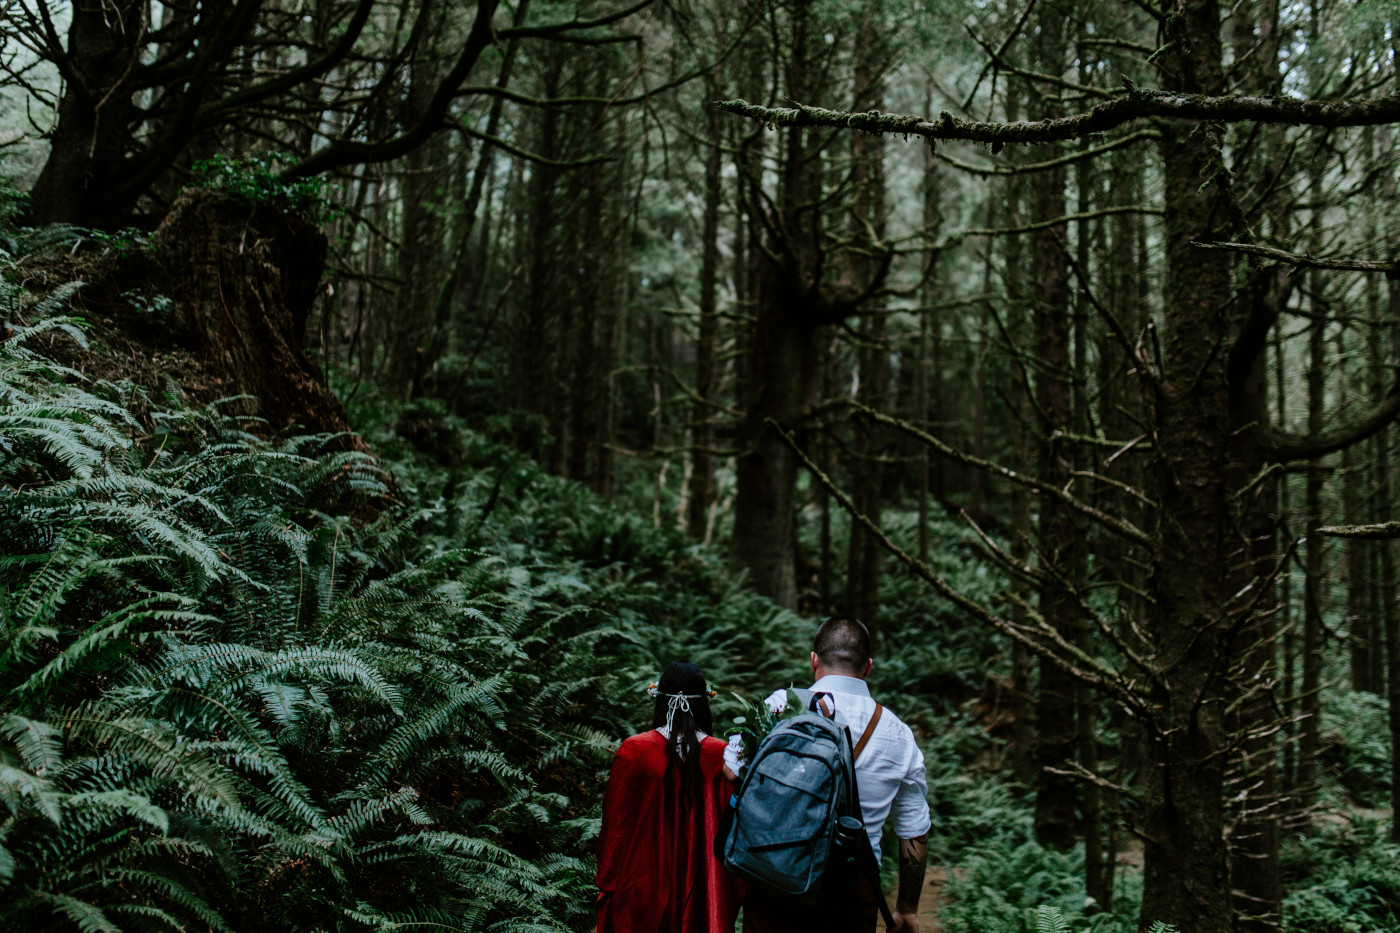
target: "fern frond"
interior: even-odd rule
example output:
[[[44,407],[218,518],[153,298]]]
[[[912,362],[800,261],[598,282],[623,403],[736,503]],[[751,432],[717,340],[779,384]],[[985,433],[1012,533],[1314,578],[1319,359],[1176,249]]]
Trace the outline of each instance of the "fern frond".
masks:
[[[165,810],[151,802],[148,797],[128,789],[115,789],[104,791],[92,791],[73,794],[65,799],[64,804],[69,810],[87,808],[105,808],[147,824],[163,834],[169,831],[169,815]]]
[[[34,771],[35,775],[42,778],[60,769],[62,765],[61,734],[53,725],[15,714],[10,714],[0,718],[0,734],[12,744],[23,763]]]
[[[228,772],[197,752],[173,725],[163,721],[137,715],[122,715],[103,701],[92,701],[79,707],[63,719],[74,738],[83,738],[100,747],[106,747],[129,757],[158,777],[177,777],[191,793],[212,798],[231,810],[238,810],[238,793],[234,782]]]
[[[105,914],[100,908],[88,902],[66,894],[41,891],[33,891],[30,896],[37,900],[48,903],[54,911],[75,924],[82,933],[123,933]]]
[[[1072,933],[1058,908],[1048,905],[1041,905],[1036,912],[1036,925],[1037,933]]]
[[[38,776],[6,762],[0,758],[0,803],[4,803],[11,814],[16,816],[24,812],[26,801],[56,825],[61,821],[61,795],[55,792],[50,782]]]

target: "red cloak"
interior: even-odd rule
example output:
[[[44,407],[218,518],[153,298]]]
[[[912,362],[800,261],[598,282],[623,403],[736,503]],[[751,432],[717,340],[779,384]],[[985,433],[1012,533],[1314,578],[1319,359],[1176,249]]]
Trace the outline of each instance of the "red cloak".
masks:
[[[682,799],[679,770],[668,772],[664,737],[655,729],[626,739],[616,753],[605,792],[599,845],[597,933],[733,933],[739,902],[738,884],[713,856],[713,841],[733,790],[723,773],[724,741],[706,737],[700,744],[700,777]]]

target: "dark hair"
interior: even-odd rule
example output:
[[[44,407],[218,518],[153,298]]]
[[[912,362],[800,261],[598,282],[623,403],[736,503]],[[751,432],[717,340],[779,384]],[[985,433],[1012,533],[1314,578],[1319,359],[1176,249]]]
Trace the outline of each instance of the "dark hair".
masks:
[[[698,730],[712,734],[713,723],[706,679],[699,665],[688,661],[673,661],[665,669],[658,683],[658,695],[655,700],[652,724],[653,728],[665,726],[672,694],[688,695],[689,714],[683,709],[677,709],[672,719],[672,729],[666,744],[667,769],[680,768],[682,786],[688,788],[700,773]]]
[[[864,665],[871,657],[871,639],[867,627],[857,619],[845,617],[832,617],[820,625],[815,636],[813,650],[817,655],[822,667],[833,672],[853,674],[860,674]]]

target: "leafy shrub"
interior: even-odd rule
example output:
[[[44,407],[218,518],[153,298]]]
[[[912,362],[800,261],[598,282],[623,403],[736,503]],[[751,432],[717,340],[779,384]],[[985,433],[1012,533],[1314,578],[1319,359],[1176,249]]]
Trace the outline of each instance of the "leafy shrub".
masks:
[[[1029,823],[1007,825],[994,815],[984,825],[984,838],[978,845],[963,850],[943,892],[948,902],[940,911],[943,928],[951,933],[1036,933],[1047,910],[1077,933],[1133,933],[1139,929],[1136,915],[1141,878],[1133,872],[1119,875],[1113,911],[1089,913],[1090,903],[1083,887],[1083,846],[1062,853],[1040,846],[1028,837]]]
[[[1353,801],[1362,806],[1378,806],[1384,802],[1390,789],[1390,748],[1387,704],[1385,699],[1373,693],[1338,690],[1332,692],[1323,705],[1319,730],[1323,738],[1322,762],[1329,778]]]
[[[1395,933],[1400,930],[1400,846],[1386,841],[1386,820],[1353,813],[1349,819],[1321,821],[1313,834],[1291,838],[1284,847],[1283,871],[1288,893],[1283,904],[1287,929],[1294,933]]]
[[[294,160],[283,153],[270,152],[252,156],[245,159],[232,159],[221,154],[196,162],[192,167],[194,185],[219,190],[253,203],[264,203],[281,210],[307,215],[319,223],[329,219],[335,214],[335,207],[326,197],[328,183],[323,179],[313,177],[284,180],[280,169]]]

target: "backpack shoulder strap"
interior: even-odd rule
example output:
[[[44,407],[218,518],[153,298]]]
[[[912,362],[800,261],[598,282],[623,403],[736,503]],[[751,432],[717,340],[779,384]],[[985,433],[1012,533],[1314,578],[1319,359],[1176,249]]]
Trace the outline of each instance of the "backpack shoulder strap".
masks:
[[[852,761],[857,760],[871,738],[880,719],[883,711],[882,705],[877,703],[873,713],[868,723],[859,740],[854,747]]]
[[[875,858],[873,847],[868,834],[863,828],[858,834],[856,858],[856,868],[865,876],[876,899],[879,911],[886,924],[886,933],[890,933],[895,928],[895,921],[882,891],[880,880],[880,867]],[[868,742],[883,711],[883,707],[877,703],[875,710],[852,755],[853,763]],[[855,813],[863,817],[863,808],[860,801],[858,780],[852,782],[852,794]],[[847,729],[846,735],[849,744],[850,734]]]

